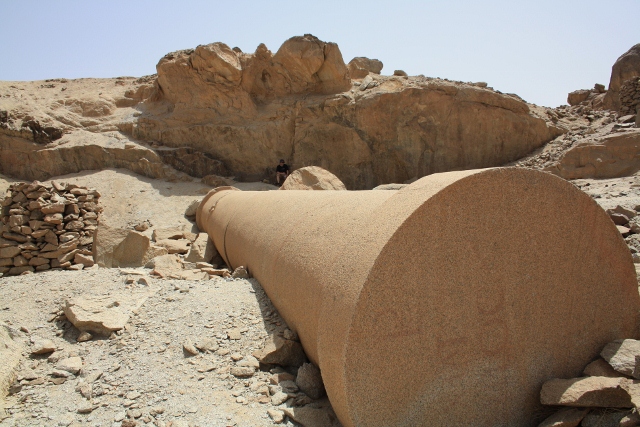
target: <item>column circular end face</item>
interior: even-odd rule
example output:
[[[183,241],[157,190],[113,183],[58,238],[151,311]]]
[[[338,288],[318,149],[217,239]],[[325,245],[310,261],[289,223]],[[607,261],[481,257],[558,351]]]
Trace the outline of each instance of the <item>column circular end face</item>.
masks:
[[[349,415],[345,425],[387,426],[392,425],[432,426],[450,424],[451,411],[441,409],[456,407],[456,423],[463,425],[535,425],[541,383],[550,378],[577,376],[610,340],[636,336],[640,304],[635,271],[628,249],[607,214],[591,199],[568,182],[548,174],[520,169],[494,169],[461,178],[430,197],[406,219],[381,250],[360,292],[345,344],[342,402],[335,402],[337,413]],[[400,192],[388,203],[403,203]],[[330,397],[332,384],[327,385]]]
[[[209,217],[213,211],[218,200],[224,196],[224,192],[229,191],[240,191],[238,188],[230,186],[221,186],[213,189],[208,192],[200,203],[196,211],[196,224],[201,231],[208,232],[207,225],[209,221]]]

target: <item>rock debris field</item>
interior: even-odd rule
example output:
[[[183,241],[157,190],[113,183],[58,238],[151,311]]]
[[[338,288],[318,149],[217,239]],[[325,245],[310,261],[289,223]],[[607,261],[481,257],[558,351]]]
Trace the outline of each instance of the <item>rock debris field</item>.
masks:
[[[282,422],[286,411],[290,415],[283,425],[300,425],[291,420],[297,408],[305,425],[337,425],[326,396],[316,401],[299,391],[295,381],[296,369],[261,365],[252,354],[263,347],[270,334],[292,335],[255,280],[214,278],[206,281],[184,281],[149,278],[145,269],[100,269],[96,267],[81,271],[50,271],[33,275],[2,278],[2,297],[0,305],[0,318],[19,341],[32,344],[24,349],[27,354],[51,346],[46,354],[31,354],[22,360],[6,406],[9,417],[0,422],[0,426],[86,425],[97,426],[270,426]],[[86,293],[100,295],[121,293],[123,298],[143,295],[146,300],[131,316],[124,329],[107,337],[77,343],[80,332],[65,319],[61,309],[67,299]]]
[[[9,384],[9,393],[0,409],[0,426],[220,426],[270,426],[274,425],[339,426],[314,367],[308,364],[297,338],[287,327],[255,279],[211,276],[208,280],[162,279],[153,275],[151,268],[100,268],[97,264],[80,271],[58,269],[22,275],[0,277],[0,340],[17,345],[13,354],[0,347],[0,383],[14,367],[17,375]],[[61,177],[62,182],[95,188],[102,194],[100,224],[132,229],[140,223],[151,224],[144,234],[151,236],[154,230],[171,226],[198,231],[185,215],[185,209],[209,190],[200,181],[173,183],[143,178],[124,170],[106,170]],[[4,194],[12,182],[0,176],[0,190]],[[72,324],[67,314],[80,326],[79,320],[93,332],[82,331]],[[92,316],[91,310],[102,307],[100,316]]]

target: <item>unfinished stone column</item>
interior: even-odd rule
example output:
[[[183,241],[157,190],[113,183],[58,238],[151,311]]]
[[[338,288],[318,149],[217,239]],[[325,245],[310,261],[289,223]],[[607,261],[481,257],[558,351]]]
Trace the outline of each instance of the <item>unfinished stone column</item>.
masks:
[[[221,186],[207,195],[197,211],[198,226],[209,233],[221,255],[232,268],[243,264],[258,279],[288,325],[298,333],[309,358],[320,367],[330,400],[343,426],[535,426],[542,382],[552,377],[576,377],[610,340],[636,336],[640,299],[631,255],[611,220],[592,199],[569,183],[552,175],[531,170],[507,168],[444,173],[428,176],[398,191],[292,191],[244,192]]]

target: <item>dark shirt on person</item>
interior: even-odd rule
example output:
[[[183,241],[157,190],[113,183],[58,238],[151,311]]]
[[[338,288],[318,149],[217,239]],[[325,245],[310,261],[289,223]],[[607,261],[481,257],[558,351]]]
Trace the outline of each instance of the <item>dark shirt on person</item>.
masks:
[[[289,166],[286,164],[278,164],[276,167],[276,171],[280,173],[286,173],[288,170],[289,172]]]

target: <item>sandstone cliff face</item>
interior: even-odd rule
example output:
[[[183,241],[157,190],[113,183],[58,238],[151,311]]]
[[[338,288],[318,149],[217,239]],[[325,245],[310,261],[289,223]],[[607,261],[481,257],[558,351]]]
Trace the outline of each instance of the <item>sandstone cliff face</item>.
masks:
[[[278,158],[285,158],[294,169],[315,164],[335,174],[350,189],[363,189],[390,182],[402,182],[436,172],[501,165],[521,157],[564,132],[548,122],[549,116],[533,110],[517,96],[502,94],[484,86],[423,77],[383,76],[374,73],[382,68],[380,61],[355,58],[350,67],[360,73],[353,81],[337,45],[307,35],[288,39],[274,55],[262,44],[250,55],[219,42],[166,55],[157,65],[158,75],[141,78],[58,80],[47,82],[0,82],[0,172],[19,178],[41,180],[57,174],[109,167],[124,167],[154,178],[175,177],[173,169],[163,166],[163,162],[193,176],[224,173],[242,180],[260,180],[271,176]]]
[[[351,82],[338,46],[308,36],[290,38],[273,56],[263,44],[252,54],[238,53],[220,42],[168,55],[158,63],[157,95],[145,102],[146,114],[140,117],[132,131],[133,137],[173,147],[189,146],[222,161],[230,174],[245,180],[261,180],[281,157],[295,168],[316,165],[335,173],[350,189],[371,188],[382,183],[403,181],[440,171],[493,166],[517,159],[562,133],[531,113],[526,103],[514,96],[506,95],[478,86],[422,77],[381,76],[371,73],[360,82]]]

